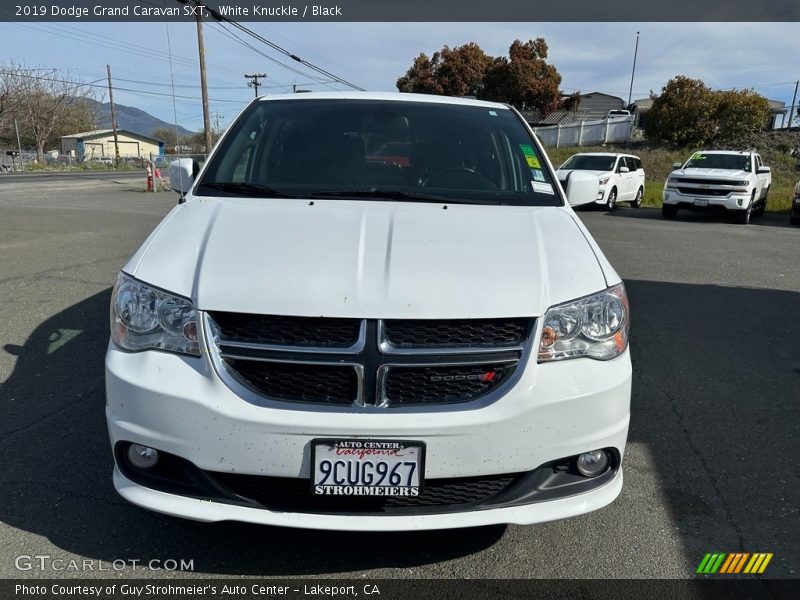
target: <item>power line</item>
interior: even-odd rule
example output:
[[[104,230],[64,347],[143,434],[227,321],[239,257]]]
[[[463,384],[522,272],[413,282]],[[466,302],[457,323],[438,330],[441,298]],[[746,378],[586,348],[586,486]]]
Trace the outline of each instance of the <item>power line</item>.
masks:
[[[0,71],[0,75],[8,75],[25,78],[52,82],[55,83],[66,83],[80,85],[89,87],[107,89],[104,85],[72,81],[60,79],[36,76],[23,74],[7,71]],[[143,90],[139,90],[130,88],[115,86],[114,90],[163,97],[173,97],[173,94]],[[228,102],[242,104],[242,100],[224,99],[209,99],[214,102]],[[200,100],[200,98],[191,96],[179,95],[174,95],[175,98],[180,98],[192,100]]]
[[[314,77],[307,73],[290,66],[268,55],[239,37],[235,32],[230,31],[224,27],[222,23],[212,23],[218,27],[212,29],[255,52],[266,59],[295,74],[304,77]]]
[[[309,68],[344,85],[360,91],[366,91],[365,89],[343,78],[339,77],[307,60],[301,58],[275,43],[235,21],[225,16],[221,15],[218,11],[206,6],[206,11],[214,18],[218,21],[228,23],[280,53]]]

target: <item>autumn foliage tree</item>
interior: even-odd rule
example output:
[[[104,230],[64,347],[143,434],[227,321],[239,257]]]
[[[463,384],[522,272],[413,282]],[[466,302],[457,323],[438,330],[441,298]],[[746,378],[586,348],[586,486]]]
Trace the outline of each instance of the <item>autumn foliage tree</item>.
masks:
[[[751,90],[713,91],[703,81],[683,76],[676,76],[665,85],[660,95],[653,97],[653,105],[644,123],[645,132],[648,138],[675,147],[733,143],[745,136],[764,128],[770,115],[770,107],[767,100]]]
[[[484,99],[509,103],[520,109],[533,109],[545,114],[558,107],[561,96],[559,89],[561,77],[555,67],[547,62],[548,47],[544,39],[538,38],[524,43],[516,39],[509,48],[509,57],[493,57],[487,54],[474,42],[450,49],[447,45],[430,57],[420,53],[406,73],[397,80],[397,89],[402,92],[438,94],[454,96],[474,96]]]
[[[452,96],[477,96],[482,94],[486,72],[493,61],[475,42],[452,48],[444,47],[429,58],[424,53],[419,55],[405,75],[397,80],[398,90],[404,92],[438,94]]]
[[[547,62],[548,48],[543,37],[523,43],[516,39],[509,48],[509,58],[501,57],[496,59],[486,73],[486,81],[482,97],[494,101],[506,102],[520,109],[533,110],[546,114],[558,108],[561,97],[560,86],[562,78],[555,67]]]

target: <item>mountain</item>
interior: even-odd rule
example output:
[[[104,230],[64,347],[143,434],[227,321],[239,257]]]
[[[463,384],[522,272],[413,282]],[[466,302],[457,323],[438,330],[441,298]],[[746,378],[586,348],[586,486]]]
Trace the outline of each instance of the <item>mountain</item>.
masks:
[[[173,129],[175,124],[161,120],[138,108],[115,103],[116,120],[118,128],[127,130],[144,135],[151,135],[154,129],[162,127]],[[89,100],[94,106],[98,128],[111,128],[110,104]],[[193,132],[178,125],[179,136],[190,136]]]

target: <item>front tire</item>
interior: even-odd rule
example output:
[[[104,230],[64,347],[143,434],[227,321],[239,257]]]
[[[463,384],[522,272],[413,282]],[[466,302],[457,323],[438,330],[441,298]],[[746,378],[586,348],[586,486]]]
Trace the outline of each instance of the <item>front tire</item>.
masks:
[[[676,219],[678,212],[678,208],[676,205],[666,204],[662,204],[662,217],[669,219]]]
[[[643,195],[644,192],[643,187],[640,186],[640,187],[635,198],[631,204],[632,208],[640,208],[642,203]]]
[[[745,210],[737,211],[735,219],[737,223],[745,225],[749,224],[753,210],[753,204],[755,200],[755,190],[751,197],[751,201]]]
[[[769,191],[769,187],[767,187],[764,193],[763,198],[758,208],[753,212],[754,216],[763,217],[766,211],[767,202],[768,198]]]
[[[790,225],[799,226],[800,226],[800,216],[790,216]]]
[[[606,203],[606,207],[609,212],[614,210],[616,206],[617,190],[614,186],[610,191]]]

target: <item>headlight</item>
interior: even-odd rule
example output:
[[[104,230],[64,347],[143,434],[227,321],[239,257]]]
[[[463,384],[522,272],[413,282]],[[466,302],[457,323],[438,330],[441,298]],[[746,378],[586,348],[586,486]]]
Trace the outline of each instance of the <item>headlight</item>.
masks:
[[[599,178],[599,185],[604,186],[602,185],[606,185],[609,182],[610,176],[604,176]]]
[[[746,179],[741,181],[734,181],[729,184],[738,187],[747,187],[749,183]]]
[[[609,360],[623,353],[628,346],[629,328],[629,307],[624,285],[620,284],[598,293],[573,301],[552,307],[545,313],[538,355],[539,363],[572,358],[585,357],[601,360]]]
[[[111,337],[115,344],[125,350],[136,351],[155,349],[200,356],[196,313],[191,301],[150,286],[121,272],[112,294],[111,305]]]
[[[677,186],[680,182],[680,179],[676,177],[672,176],[668,176],[665,182],[665,187],[673,187]]]

